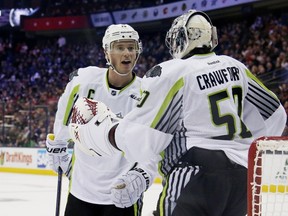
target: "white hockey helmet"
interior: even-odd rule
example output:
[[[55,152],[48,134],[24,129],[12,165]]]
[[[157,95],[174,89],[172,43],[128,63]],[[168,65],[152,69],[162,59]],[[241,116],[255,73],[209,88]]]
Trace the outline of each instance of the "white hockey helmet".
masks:
[[[188,12],[178,17],[174,20],[170,29],[166,35],[166,45],[169,49],[171,55],[175,58],[183,58],[189,53],[196,48],[203,48],[205,47],[210,48],[210,52],[216,47],[218,43],[217,32],[216,27],[212,25],[212,23],[208,15],[203,12],[194,10],[189,10]]]
[[[140,42],[138,32],[133,29],[130,25],[126,24],[112,24],[106,29],[105,34],[102,40],[102,46],[105,51],[109,52],[111,49],[112,42],[123,40],[135,40],[137,44],[137,48],[138,48],[137,52],[140,53],[142,52],[142,43]]]

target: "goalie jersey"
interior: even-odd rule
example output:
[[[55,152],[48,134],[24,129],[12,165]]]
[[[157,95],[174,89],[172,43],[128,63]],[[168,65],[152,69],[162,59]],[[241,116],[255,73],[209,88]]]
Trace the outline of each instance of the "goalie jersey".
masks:
[[[115,135],[115,139],[118,147],[125,152],[126,157],[131,160],[144,160],[155,155],[161,155],[160,170],[164,175],[168,174],[186,152],[194,146],[213,150],[223,150],[231,160],[243,166],[247,167],[248,150],[252,141],[260,136],[276,136],[282,134],[286,121],[286,114],[284,109],[277,97],[252,75],[248,68],[238,61],[230,57],[213,53],[196,55],[186,59],[173,59],[155,66],[146,73],[141,85],[142,97],[136,108],[125,117],[118,126]],[[142,154],[135,157],[135,152],[143,152]]]
[[[108,68],[89,67],[85,68],[81,68],[74,72],[64,92],[60,98],[58,104],[58,108],[54,125],[54,133],[56,137],[55,139],[70,139],[67,125],[69,124],[72,108],[78,97],[85,97],[104,102],[117,116],[121,118],[127,114],[133,107],[135,107],[140,98],[140,78],[136,76],[134,78],[128,85],[120,90],[114,89],[109,87],[107,78],[108,72]],[[76,147],[74,145],[74,150],[72,160],[72,171],[69,192],[79,199],[90,203],[99,204],[112,204],[112,203],[109,197],[112,185],[116,178],[125,173],[133,167],[134,163],[128,163],[124,157],[122,152],[117,153],[112,157],[96,157],[88,156]],[[142,166],[152,177],[155,171],[154,167],[148,165],[144,167]]]

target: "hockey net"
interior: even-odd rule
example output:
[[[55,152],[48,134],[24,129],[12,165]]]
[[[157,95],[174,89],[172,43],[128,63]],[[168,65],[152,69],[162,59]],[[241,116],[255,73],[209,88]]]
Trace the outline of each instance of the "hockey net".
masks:
[[[248,189],[247,193],[248,197],[248,216],[288,216],[288,137],[261,137],[253,142],[249,149],[248,162]]]

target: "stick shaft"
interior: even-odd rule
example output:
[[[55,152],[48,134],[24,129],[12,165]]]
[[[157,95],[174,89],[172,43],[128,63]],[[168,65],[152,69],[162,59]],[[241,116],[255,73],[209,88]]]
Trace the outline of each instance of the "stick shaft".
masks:
[[[59,166],[58,171],[58,177],[57,188],[56,203],[56,214],[54,215],[59,216],[60,214],[60,208],[61,194],[62,180],[62,176],[63,172],[61,168]]]

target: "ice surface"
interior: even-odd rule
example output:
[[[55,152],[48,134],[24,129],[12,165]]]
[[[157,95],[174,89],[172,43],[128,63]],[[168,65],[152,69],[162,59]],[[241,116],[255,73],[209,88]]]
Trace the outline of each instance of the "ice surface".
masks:
[[[56,202],[57,180],[57,176],[34,175],[26,174],[4,173],[0,172],[0,216],[18,216],[22,215],[27,216],[54,216],[56,211]],[[158,196],[162,187],[160,184],[153,184],[145,194],[144,197],[144,203],[142,216],[152,216],[152,213],[155,208],[158,198]],[[60,216],[64,216],[64,211],[68,190],[68,181],[66,177],[62,177],[62,190],[61,199]]]

